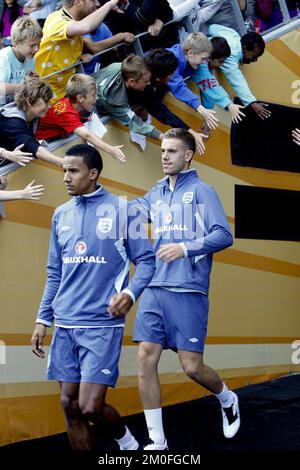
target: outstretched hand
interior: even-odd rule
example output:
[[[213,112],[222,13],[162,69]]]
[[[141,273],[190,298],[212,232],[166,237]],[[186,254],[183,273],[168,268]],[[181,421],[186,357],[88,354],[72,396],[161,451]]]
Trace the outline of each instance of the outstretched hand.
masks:
[[[119,13],[123,14],[124,12],[119,8],[118,4],[125,4],[125,6],[128,2],[128,0],[111,0],[111,4],[112,6],[111,10],[116,12]]]
[[[197,132],[191,129],[189,129],[189,133],[193,135],[195,139],[196,143],[196,148],[200,155],[203,155],[205,151],[205,145],[203,141],[207,139],[207,135],[206,134]]]
[[[228,110],[231,116],[232,122],[236,123],[237,124],[240,122],[245,115],[245,114],[240,110],[245,108],[244,106],[232,103],[228,106]]]
[[[210,109],[208,109],[201,105],[199,105],[197,109],[198,113],[199,112],[206,122],[209,129],[216,129],[218,126],[218,119],[216,116],[216,111],[214,111]]]
[[[111,148],[111,152],[110,152],[113,158],[117,161],[123,164],[126,163],[126,157],[122,150],[120,149],[122,149],[124,145],[121,145],[117,146],[112,146]]]
[[[270,111],[265,108],[268,107],[268,104],[264,103],[259,103],[255,102],[250,105],[252,108],[256,113],[262,120],[269,118],[271,115],[271,111]]]
[[[32,200],[39,200],[40,198],[43,194],[45,189],[43,185],[34,185],[35,181],[35,180],[34,180],[24,188],[23,193],[23,199]]]
[[[2,156],[7,159],[22,166],[24,166],[28,163],[29,163],[33,160],[32,153],[27,152],[23,152],[21,149],[23,148],[24,144],[22,144],[18,146],[12,151],[4,150],[2,152]]]

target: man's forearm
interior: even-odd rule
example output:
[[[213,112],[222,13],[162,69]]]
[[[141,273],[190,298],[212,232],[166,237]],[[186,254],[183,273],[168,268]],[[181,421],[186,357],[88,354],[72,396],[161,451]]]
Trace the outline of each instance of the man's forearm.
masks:
[[[124,33],[118,33],[110,38],[95,42],[93,41],[89,38],[84,38],[84,43],[88,50],[93,54],[100,52],[110,47],[112,47],[124,41]]]
[[[90,33],[97,29],[100,23],[102,23],[107,14],[109,13],[112,7],[112,3],[110,0],[97,10],[86,17],[79,21],[75,22],[71,23],[67,31],[68,36],[81,35]],[[73,35],[73,25],[75,24],[76,32],[75,30]]]
[[[205,255],[217,252],[222,250],[232,245],[233,239],[231,233],[224,227],[220,227],[212,232],[201,238],[189,241],[184,241],[184,249],[185,257],[189,257]]]

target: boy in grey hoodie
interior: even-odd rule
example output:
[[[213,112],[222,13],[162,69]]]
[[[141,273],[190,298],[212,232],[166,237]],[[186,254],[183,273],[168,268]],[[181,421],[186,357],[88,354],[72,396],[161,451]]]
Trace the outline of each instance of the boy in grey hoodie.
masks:
[[[134,89],[142,92],[150,82],[151,73],[143,58],[133,54],[127,57],[122,63],[114,63],[102,69],[93,75],[96,81],[97,93],[97,97],[96,108],[99,115],[102,116],[108,114],[117,119],[120,123],[129,127],[131,131],[154,138],[161,141],[163,134],[151,124],[145,122],[139,117],[134,112],[130,107],[127,92],[128,89]]]

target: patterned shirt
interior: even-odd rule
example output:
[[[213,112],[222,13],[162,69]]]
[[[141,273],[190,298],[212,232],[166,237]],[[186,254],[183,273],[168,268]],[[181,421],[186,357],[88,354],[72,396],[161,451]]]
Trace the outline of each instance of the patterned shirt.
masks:
[[[36,63],[36,69],[41,78],[47,75],[60,70],[77,62],[82,54],[83,48],[83,41],[81,36],[75,36],[71,38],[67,38],[67,29],[71,21],[74,21],[71,15],[63,9],[50,14],[45,22],[43,30],[43,37],[41,43],[40,48],[35,57]],[[76,72],[74,67],[62,73],[51,77],[46,81],[51,85],[53,92],[53,102],[65,96],[66,85],[68,80]]]

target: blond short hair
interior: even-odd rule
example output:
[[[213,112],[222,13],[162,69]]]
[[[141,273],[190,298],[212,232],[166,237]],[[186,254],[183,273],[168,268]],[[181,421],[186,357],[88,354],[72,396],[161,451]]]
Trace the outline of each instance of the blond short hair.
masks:
[[[66,94],[68,98],[69,98],[71,102],[75,102],[77,95],[81,95],[85,98],[90,93],[96,91],[96,83],[94,78],[88,75],[79,73],[72,76],[68,81],[66,87]]]
[[[182,49],[185,54],[189,51],[194,54],[198,54],[206,52],[207,53],[212,53],[212,46],[210,40],[204,34],[199,32],[195,32],[188,35],[184,41],[182,45]]]
[[[13,45],[21,44],[26,41],[31,40],[36,38],[41,39],[43,34],[42,30],[37,21],[29,16],[22,16],[15,21],[12,26],[11,31],[11,41]]]
[[[15,95],[15,103],[19,109],[25,112],[27,111],[29,105],[35,105],[39,99],[43,99],[45,102],[49,102],[53,95],[52,89],[46,82],[39,78],[34,77],[23,82],[18,90]]]
[[[123,80],[127,80],[131,78],[135,80],[136,81],[141,79],[145,73],[149,72],[150,70],[147,64],[146,63],[144,58],[133,54],[131,54],[125,58],[122,63],[121,69]]]

